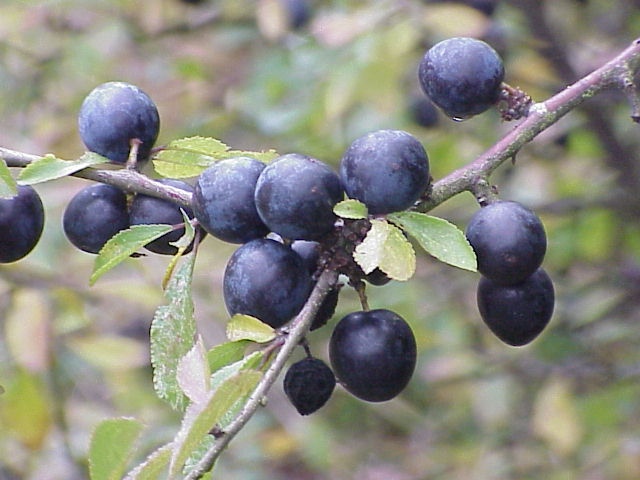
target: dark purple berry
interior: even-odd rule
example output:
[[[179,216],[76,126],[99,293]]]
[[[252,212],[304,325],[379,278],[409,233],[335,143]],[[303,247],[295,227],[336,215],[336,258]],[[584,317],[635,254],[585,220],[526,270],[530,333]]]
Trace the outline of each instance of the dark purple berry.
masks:
[[[0,198],[0,263],[10,263],[21,259],[31,252],[38,242],[43,231],[45,215],[43,205],[39,195],[32,186],[18,186],[17,196],[9,198]]]
[[[292,404],[301,415],[308,415],[313,413],[326,404],[333,392],[336,383],[334,375],[330,368],[320,359],[308,357],[291,365],[287,371],[283,383],[285,393]]]

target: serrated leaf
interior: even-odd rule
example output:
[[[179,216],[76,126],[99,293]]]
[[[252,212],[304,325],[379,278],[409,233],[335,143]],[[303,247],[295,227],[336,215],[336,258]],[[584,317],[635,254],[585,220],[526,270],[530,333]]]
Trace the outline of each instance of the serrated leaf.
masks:
[[[368,210],[365,204],[357,200],[353,199],[347,199],[336,204],[333,210],[336,215],[343,218],[352,219],[363,219],[367,218],[368,214]]]
[[[209,365],[206,358],[206,352],[201,337],[199,337],[191,350],[184,356],[180,360],[177,367],[176,377],[179,385],[183,393],[188,397],[191,402],[198,403],[205,401],[209,388],[209,382],[211,373],[209,369]]]
[[[106,242],[100,251],[95,260],[92,274],[90,278],[90,285],[92,285],[104,274],[129,257],[150,242],[160,237],[169,232],[174,228],[170,225],[157,225],[134,225],[127,229],[119,232]]]
[[[191,292],[191,286],[195,257],[192,256],[182,264],[172,277],[165,292],[168,304],[158,307],[153,318],[150,331],[151,360],[153,368],[153,383],[158,397],[166,401],[175,409],[184,410],[188,402],[179,385],[177,377],[178,364],[194,345],[196,329]]]
[[[391,278],[400,281],[408,280],[414,274],[416,262],[415,253],[410,243],[397,227],[381,219],[373,219],[371,223],[371,227],[362,243],[357,246],[353,255],[355,260],[367,275],[378,267]]]
[[[243,401],[251,393],[262,378],[262,374],[254,370],[243,370],[219,385],[211,394],[205,405],[191,404],[187,410],[180,430],[175,441],[174,450],[171,461],[169,478],[175,478],[179,477],[185,464],[189,458],[196,450],[205,436],[216,426],[227,411],[239,401]]]
[[[135,444],[142,430],[142,424],[136,420],[129,418],[107,419],[98,425],[94,431],[91,440],[89,454],[89,467],[91,480],[118,480],[122,478],[127,463],[132,457]]]
[[[124,480],[157,480],[166,469],[168,467],[171,457],[172,451],[170,445],[166,445],[151,453],[144,462],[136,467],[128,473]]]
[[[0,158],[0,198],[11,198],[17,194],[17,184],[14,178],[12,177],[11,172],[3,158]]]
[[[271,341],[276,337],[276,333],[273,328],[254,317],[248,315],[238,314],[234,314],[227,324],[226,331],[227,338],[231,341],[248,340],[258,343],[265,343]]]
[[[185,178],[194,177],[198,175],[209,166],[218,160],[240,156],[247,156],[255,158],[261,161],[268,161],[278,155],[274,151],[258,152],[230,150],[228,146],[215,138],[196,136],[175,140],[170,143],[160,152],[156,156],[153,161],[156,172],[164,177],[173,178]]]
[[[457,227],[444,219],[417,212],[400,212],[386,216],[389,220],[399,226],[419,243],[423,249],[436,258],[445,263],[467,270],[477,271],[477,262],[475,253],[461,230]]]
[[[22,169],[18,177],[18,183],[22,185],[31,185],[48,181],[64,177],[91,166],[109,162],[109,160],[93,152],[87,152],[76,160],[63,160],[49,154],[31,163]]]
[[[222,343],[214,347],[207,352],[207,358],[210,372],[215,372],[225,366],[229,365],[242,359],[248,345],[253,342],[246,340],[239,340]]]

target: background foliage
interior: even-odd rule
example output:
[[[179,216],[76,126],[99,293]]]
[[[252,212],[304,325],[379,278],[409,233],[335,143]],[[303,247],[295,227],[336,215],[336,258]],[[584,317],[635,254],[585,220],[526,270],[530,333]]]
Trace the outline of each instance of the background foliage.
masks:
[[[475,304],[476,274],[451,268],[420,255],[414,279],[369,290],[371,308],[390,308],[405,317],[417,333],[419,356],[416,375],[400,398],[384,404],[364,404],[339,389],[326,407],[308,419],[298,416],[276,384],[267,404],[234,441],[217,466],[219,478],[316,480],[337,478],[406,480],[431,479],[634,479],[640,477],[640,311],[640,200],[640,137],[624,98],[617,92],[596,97],[545,132],[519,154],[516,164],[503,167],[493,176],[503,198],[521,201],[541,215],[550,241],[545,265],[555,282],[558,301],[550,328],[530,346],[516,349],[503,346],[482,326]],[[345,147],[360,134],[379,128],[405,128],[426,144],[435,179],[469,162],[511,128],[494,111],[460,124],[440,116],[437,128],[426,129],[413,122],[409,106],[418,92],[415,67],[427,47],[448,35],[484,37],[504,55],[508,83],[524,88],[537,100],[544,99],[612,57],[640,32],[640,2],[625,0],[501,1],[492,19],[460,3],[382,0],[315,2],[311,22],[296,32],[278,23],[269,0],[215,0],[196,7],[169,0],[141,2],[89,0],[3,1],[0,10],[0,144],[17,150],[74,159],[83,153],[75,121],[82,98],[97,84],[118,79],[139,85],[157,102],[161,117],[160,144],[187,135],[213,136],[238,149],[306,153],[336,166]],[[93,427],[107,417],[133,417],[142,420],[141,456],[174,437],[180,418],[154,395],[149,359],[149,325],[155,308],[164,302],[160,282],[168,259],[152,255],[126,262],[89,287],[93,257],[73,249],[61,231],[61,211],[84,180],[68,179],[37,186],[48,211],[43,240],[24,262],[0,267],[0,478],[87,479],[86,459]],[[227,316],[221,297],[221,272],[234,247],[209,237],[201,250],[194,274],[195,315],[207,348],[222,342]],[[433,212],[462,227],[477,207],[471,195],[461,195]],[[345,288],[335,318],[359,308],[356,295]],[[310,335],[313,353],[326,359],[327,328]]]

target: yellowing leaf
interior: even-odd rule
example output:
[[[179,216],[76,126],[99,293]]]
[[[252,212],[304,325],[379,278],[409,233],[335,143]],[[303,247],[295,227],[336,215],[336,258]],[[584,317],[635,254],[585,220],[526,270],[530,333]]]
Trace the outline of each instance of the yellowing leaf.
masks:
[[[258,319],[249,315],[237,314],[232,316],[227,325],[226,331],[227,337],[230,341],[248,340],[259,343],[265,343],[274,339],[276,335],[275,330],[270,326],[262,322]]]
[[[549,443],[554,452],[562,456],[570,455],[579,447],[583,434],[582,426],[575,407],[576,399],[567,380],[560,378],[551,378],[542,388],[535,401],[532,422],[533,429],[537,435]]]
[[[12,176],[10,170],[7,165],[5,161],[0,157],[0,198],[11,198],[17,194],[17,186],[16,182]]]
[[[367,275],[378,267],[391,278],[400,281],[408,280],[414,274],[416,261],[413,248],[406,238],[398,228],[384,220],[374,219],[371,223],[371,228],[362,243],[357,246],[354,252],[354,259]]]

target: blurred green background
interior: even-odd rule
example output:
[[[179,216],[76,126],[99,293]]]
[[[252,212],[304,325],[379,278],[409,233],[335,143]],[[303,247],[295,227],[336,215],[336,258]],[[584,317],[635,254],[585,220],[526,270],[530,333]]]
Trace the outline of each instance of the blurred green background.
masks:
[[[365,404],[338,388],[328,405],[310,417],[300,417],[285,399],[280,382],[273,387],[269,400],[222,456],[215,478],[316,480],[333,479],[380,480],[463,479],[630,480],[640,478],[640,137],[623,94],[612,92],[596,97],[542,134],[493,176],[503,198],[520,201],[536,211],[545,223],[550,244],[544,265],[556,284],[557,306],[550,327],[530,347],[514,348],[500,344],[482,324],[474,301],[478,275],[448,267],[422,254],[413,280],[368,289],[371,308],[390,308],[405,317],[415,330],[420,353],[416,373],[405,393],[389,403]],[[460,124],[439,115],[435,126],[420,126],[411,110],[419,93],[416,70],[424,51],[438,40],[459,35],[485,39],[504,56],[508,82],[543,100],[606,61],[635,39],[640,31],[640,1],[620,0],[497,1],[492,16],[464,3],[411,0],[310,1],[311,17],[296,29],[286,20],[279,0],[209,0],[193,6],[176,0],[59,0],[37,1],[2,0],[0,7],[0,145],[25,152],[73,158],[83,153],[75,119],[84,95],[101,82],[120,79],[138,85],[156,101],[162,122],[159,144],[188,135],[213,136],[238,149],[267,149],[308,154],[336,166],[344,149],[356,136],[380,128],[406,129],[426,145],[435,179],[469,162],[513,127],[492,111]],[[68,200],[87,183],[74,178],[37,186],[46,206],[47,219],[42,242],[24,261],[0,267],[0,479],[87,479],[85,460],[92,428],[105,417],[134,416],[147,424],[137,460],[178,432],[179,417],[154,396],[148,349],[148,329],[155,308],[163,302],[160,280],[169,259],[153,255],[128,261],[88,288],[93,256],[74,250],[62,233],[61,214]],[[235,247],[209,238],[200,250],[195,276],[195,303],[200,330],[208,347],[223,341],[227,315],[222,301],[221,278],[225,262]],[[462,195],[433,211],[463,228],[477,207],[471,195]],[[309,335],[313,353],[325,359],[330,326]],[[345,287],[334,320],[358,308],[357,296]]]

